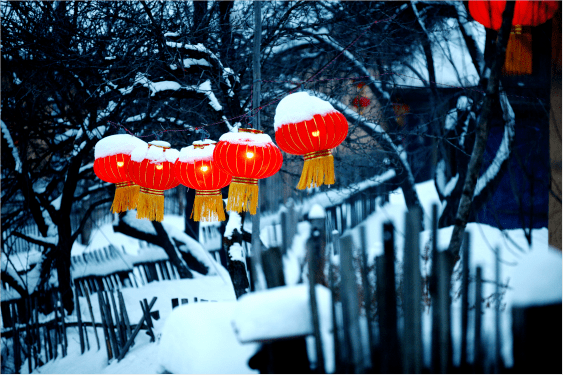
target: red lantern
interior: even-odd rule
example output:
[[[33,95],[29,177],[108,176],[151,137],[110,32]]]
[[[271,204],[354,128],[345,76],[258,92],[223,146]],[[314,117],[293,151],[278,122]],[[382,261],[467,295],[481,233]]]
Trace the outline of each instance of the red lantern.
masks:
[[[559,2],[555,1],[540,1],[518,0],[515,4],[514,16],[512,22],[513,28],[508,42],[505,63],[503,67],[503,72],[510,75],[532,74],[532,37],[530,27],[537,26],[546,22],[553,17],[559,6]],[[505,8],[506,1],[469,1],[469,10],[473,18],[487,28],[496,30],[500,29],[502,21],[502,14]]]
[[[178,151],[170,148],[170,143],[159,141],[153,141],[148,144],[148,147],[137,147],[131,154],[131,160],[129,164],[129,174],[132,180],[141,187],[137,207],[137,218],[141,219],[145,218],[154,221],[162,221],[164,210],[164,191],[176,187],[179,183],[174,176],[174,164],[179,155]]]
[[[353,99],[352,104],[355,107],[364,108],[369,106],[371,102],[369,98],[361,96],[362,97],[358,96]]]
[[[213,158],[217,165],[225,172],[233,176],[229,189],[229,194],[227,206],[227,210],[239,212],[248,211],[255,215],[258,202],[258,179],[269,177],[278,172],[281,167],[283,160],[281,152],[268,135],[259,130],[251,129],[239,129],[238,133],[226,133],[221,136],[213,154]]]
[[[347,135],[348,125],[346,118],[339,112],[334,109],[331,104],[321,99],[310,96],[304,92],[300,92],[289,95],[280,101],[276,109],[274,126],[276,130],[275,135],[278,146],[285,152],[296,155],[303,155],[305,160],[303,171],[297,188],[302,189],[319,186],[323,184],[331,185],[335,182],[333,157],[330,151],[343,142]]]
[[[115,184],[116,188],[114,200],[110,210],[114,213],[119,213],[135,208],[137,204],[137,199],[139,192],[139,186],[134,183],[129,176],[128,172],[128,168],[131,152],[137,147],[146,146],[145,142],[133,136],[125,134],[119,134],[106,137],[97,142],[94,153],[95,153],[94,172],[103,181]]]
[[[196,194],[191,215],[195,221],[225,221],[225,214],[223,208],[223,203],[220,189],[230,184],[232,176],[224,172],[217,166],[213,159],[213,152],[215,148],[215,141],[207,140],[193,142],[192,146],[182,148],[178,159],[175,164],[174,168],[176,179],[182,184],[188,187],[196,190]]]

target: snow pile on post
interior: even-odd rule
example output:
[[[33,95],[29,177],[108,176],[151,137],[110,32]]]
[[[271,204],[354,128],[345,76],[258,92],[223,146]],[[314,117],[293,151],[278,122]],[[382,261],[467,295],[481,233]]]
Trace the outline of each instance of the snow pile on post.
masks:
[[[313,330],[308,291],[308,286],[303,284],[289,287],[279,287],[244,295],[239,300],[233,316],[233,327],[240,342],[259,342],[285,338],[304,336],[313,334]],[[316,287],[320,318],[325,329],[331,329],[330,296],[330,290],[325,287],[318,285]]]
[[[315,203],[311,208],[308,214],[308,218],[311,220],[312,219],[324,219],[326,216],[326,212],[324,208],[319,204]]]
[[[230,324],[231,317],[238,302],[214,302],[183,305],[173,310],[163,326],[159,349],[159,364],[169,372],[183,374],[229,374],[256,373],[246,365],[249,359],[257,350],[258,344],[240,344],[235,335]]]

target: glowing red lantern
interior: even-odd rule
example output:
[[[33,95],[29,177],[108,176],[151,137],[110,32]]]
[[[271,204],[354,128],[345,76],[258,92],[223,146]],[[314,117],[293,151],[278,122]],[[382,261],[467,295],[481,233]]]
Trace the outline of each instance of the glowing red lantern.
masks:
[[[507,74],[513,75],[532,74],[532,36],[529,27],[537,26],[546,22],[553,17],[559,6],[559,2],[555,1],[541,1],[517,0],[515,3],[515,8],[512,22],[513,28],[508,42],[505,63],[502,70]],[[506,1],[469,1],[469,10],[473,18],[487,28],[496,30],[500,29],[502,21],[502,14],[505,8]]]
[[[343,142],[347,135],[348,125],[346,118],[326,101],[309,95],[303,91],[289,95],[280,101],[276,109],[274,124],[276,142],[281,149],[290,154],[303,155],[305,160],[303,171],[297,188],[302,189],[319,186],[323,184],[331,185],[335,183],[334,170],[334,163],[331,150]]]
[[[176,179],[182,184],[188,187],[196,190],[196,194],[191,215],[195,221],[225,221],[225,216],[222,198],[221,189],[231,183],[232,176],[226,173],[217,166],[213,159],[213,152],[215,148],[215,141],[208,140],[193,142],[193,145],[182,149],[176,162],[174,168]]]
[[[162,221],[164,210],[164,191],[176,187],[179,183],[174,176],[174,165],[180,153],[174,149],[170,149],[170,144],[162,141],[153,141],[148,143],[148,147],[137,147],[131,154],[131,159],[129,165],[129,174],[131,178],[136,184],[140,186],[140,192],[137,207],[137,218],[141,219],[145,218],[154,221]]]
[[[137,203],[137,199],[139,192],[139,186],[134,183],[129,176],[128,172],[128,168],[131,152],[137,147],[146,146],[145,142],[133,136],[125,134],[119,134],[106,137],[97,142],[94,152],[95,153],[94,170],[95,174],[102,180],[116,185],[116,189],[113,203],[110,210],[114,213],[119,213],[135,208]]]
[[[258,202],[258,179],[269,177],[278,172],[281,167],[283,160],[281,152],[268,135],[259,130],[251,129],[239,129],[238,133],[226,133],[221,136],[213,154],[213,158],[217,165],[225,172],[233,176],[229,191],[227,210],[239,212],[247,211],[255,215]]]

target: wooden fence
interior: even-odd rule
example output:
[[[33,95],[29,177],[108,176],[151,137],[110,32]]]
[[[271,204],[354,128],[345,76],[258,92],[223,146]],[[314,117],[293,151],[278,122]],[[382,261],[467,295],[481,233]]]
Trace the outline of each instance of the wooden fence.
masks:
[[[461,357],[459,365],[454,367],[452,344],[452,274],[454,262],[450,254],[437,248],[437,217],[435,208],[433,216],[432,245],[430,251],[433,267],[432,275],[425,280],[421,273],[418,237],[420,230],[420,211],[414,210],[407,214],[404,227],[405,238],[403,262],[396,268],[395,229],[391,223],[383,224],[383,253],[368,262],[366,230],[365,224],[360,226],[360,243],[356,245],[349,231],[340,237],[341,230],[351,229],[359,224],[376,208],[376,196],[365,195],[356,197],[352,196],[336,206],[326,208],[326,219],[311,219],[311,236],[307,245],[308,275],[310,284],[321,284],[330,288],[333,298],[334,353],[336,373],[403,373],[502,372],[504,367],[500,352],[502,337],[500,333],[500,297],[492,300],[495,313],[495,350],[485,356],[482,314],[484,307],[482,271],[480,267],[469,269],[469,235],[465,237],[461,257],[461,332],[460,339]],[[430,365],[425,365],[422,329],[423,307],[432,306],[431,329]],[[363,319],[367,319],[368,360],[364,359],[360,325]],[[317,358],[322,358],[322,344],[316,323],[315,331]],[[282,271],[276,269],[280,262],[262,265],[271,275]],[[313,292],[311,296],[312,317],[319,317]],[[317,361],[316,372],[325,372],[324,363]],[[473,324],[469,324],[469,307],[475,310]],[[271,256],[262,256],[262,263],[268,262]],[[501,285],[498,272],[494,284]],[[290,209],[285,215],[292,216]],[[475,293],[468,293],[472,287]],[[470,342],[467,337],[475,337]]]

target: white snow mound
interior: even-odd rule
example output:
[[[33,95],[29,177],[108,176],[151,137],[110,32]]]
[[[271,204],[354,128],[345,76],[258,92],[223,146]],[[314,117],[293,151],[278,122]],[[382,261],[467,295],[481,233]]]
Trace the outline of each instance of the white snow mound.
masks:
[[[95,146],[95,159],[102,158],[108,156],[120,154],[125,154],[130,155],[135,148],[140,147],[147,147],[147,143],[138,138],[135,137],[128,134],[119,134],[106,137],[98,141]]]

